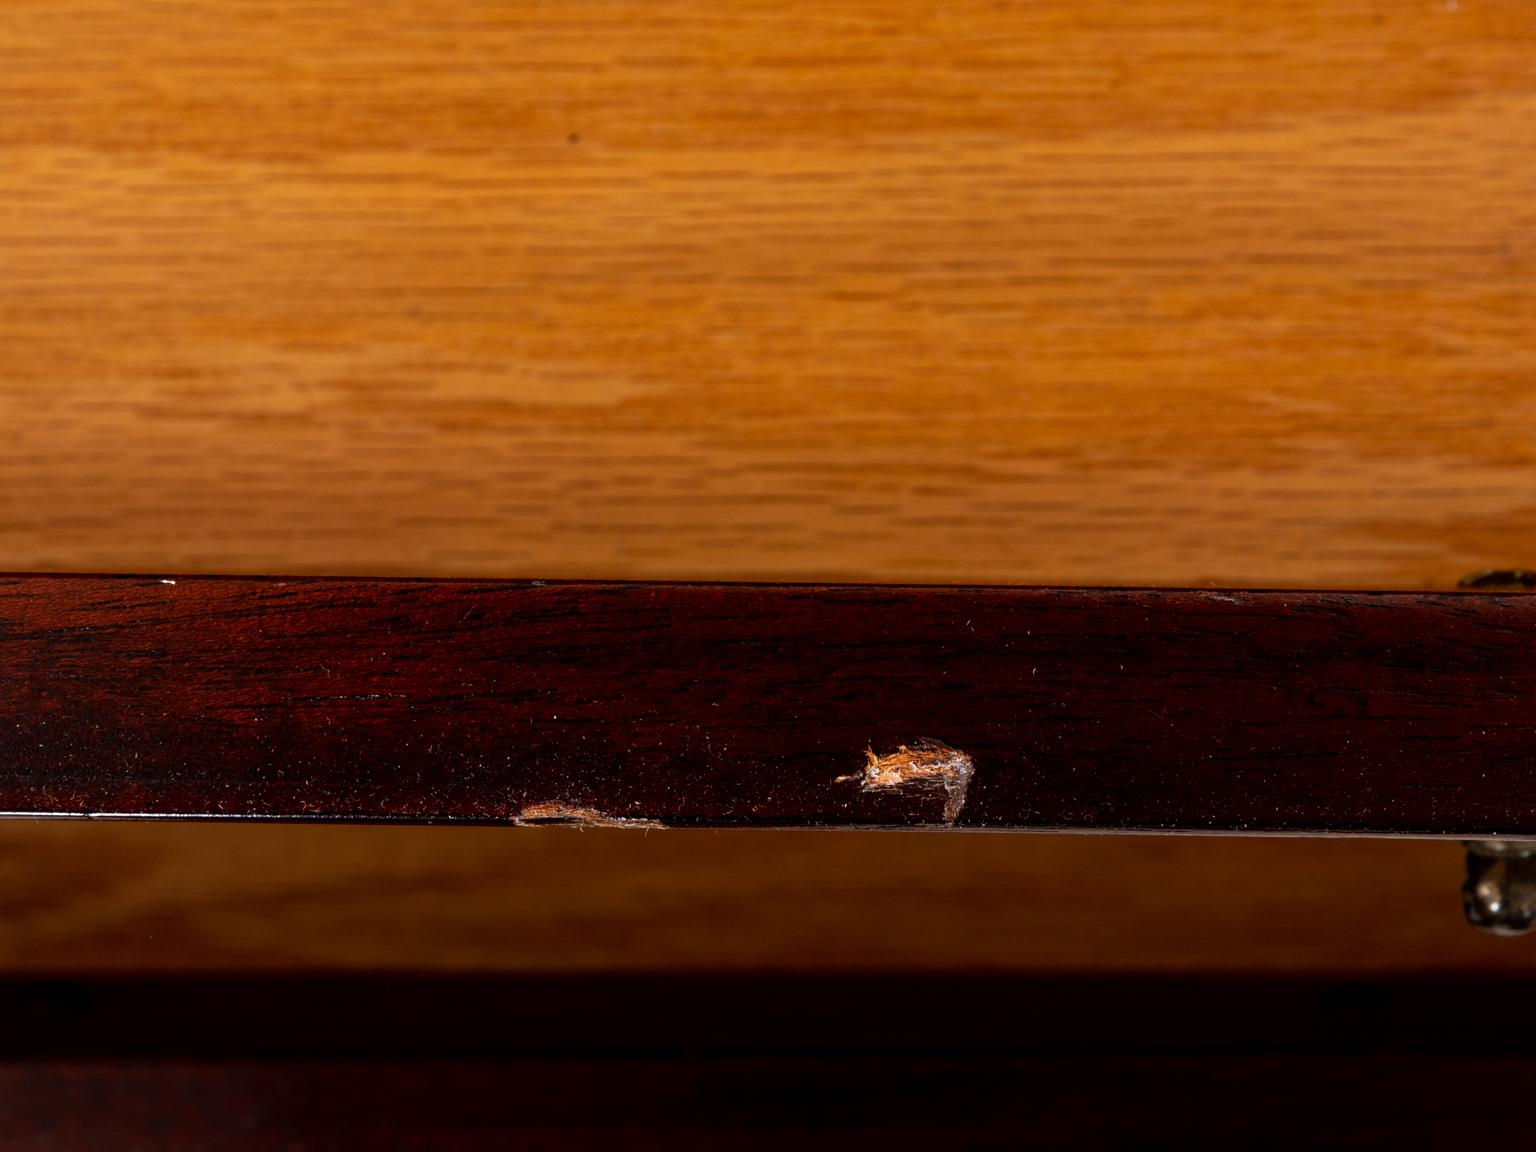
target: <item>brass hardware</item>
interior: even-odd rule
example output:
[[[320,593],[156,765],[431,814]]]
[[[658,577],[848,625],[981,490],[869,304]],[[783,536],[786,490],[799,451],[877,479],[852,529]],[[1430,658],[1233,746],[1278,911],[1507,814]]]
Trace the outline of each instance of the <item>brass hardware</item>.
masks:
[[[1467,841],[1466,878],[1462,889],[1464,910],[1469,924],[1497,935],[1519,935],[1536,927],[1536,840],[1515,839]]]

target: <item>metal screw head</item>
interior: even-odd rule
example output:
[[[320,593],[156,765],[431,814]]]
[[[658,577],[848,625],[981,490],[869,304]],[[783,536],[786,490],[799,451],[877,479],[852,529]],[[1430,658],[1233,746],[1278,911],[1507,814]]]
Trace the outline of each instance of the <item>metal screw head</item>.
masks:
[[[1466,878],[1463,887],[1463,902],[1467,921],[1474,926],[1497,935],[1518,935],[1536,928],[1536,842],[1528,840],[1476,841],[1467,843]]]

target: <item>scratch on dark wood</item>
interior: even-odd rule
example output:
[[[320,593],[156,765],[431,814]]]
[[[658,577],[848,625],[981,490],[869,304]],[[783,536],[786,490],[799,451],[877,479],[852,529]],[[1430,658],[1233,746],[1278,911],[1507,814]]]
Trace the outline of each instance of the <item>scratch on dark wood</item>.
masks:
[[[912,746],[901,745],[896,752],[881,756],[870,749],[866,750],[866,764],[860,773],[837,777],[837,782],[859,781],[865,791],[892,789],[942,790],[946,796],[942,819],[947,824],[954,824],[963,809],[974,766],[969,756],[936,740],[925,738],[914,742]]]
[[[631,828],[661,828],[665,826],[659,821],[637,818],[615,817],[592,808],[558,803],[529,804],[520,810],[515,820],[517,824],[526,826],[569,825],[577,827]]]

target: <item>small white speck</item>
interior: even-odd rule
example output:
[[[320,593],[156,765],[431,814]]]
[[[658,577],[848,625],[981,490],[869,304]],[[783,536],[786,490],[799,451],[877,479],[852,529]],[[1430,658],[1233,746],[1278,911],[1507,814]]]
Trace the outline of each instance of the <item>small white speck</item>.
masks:
[[[160,583],[164,585],[175,585],[176,581],[173,579],[161,579]]]

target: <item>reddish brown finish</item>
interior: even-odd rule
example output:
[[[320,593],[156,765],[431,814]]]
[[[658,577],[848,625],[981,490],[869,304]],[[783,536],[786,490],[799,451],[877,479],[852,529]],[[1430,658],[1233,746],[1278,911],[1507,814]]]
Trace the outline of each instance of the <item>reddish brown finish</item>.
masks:
[[[501,821],[557,819],[763,826],[942,824],[947,795],[934,787],[863,789],[856,781],[870,749],[883,756],[927,738],[964,752],[975,765],[957,825],[975,827],[1352,831],[1453,834],[1536,833],[1535,598],[1486,594],[1401,594],[239,579],[34,577],[0,580],[0,808],[9,812]]]

